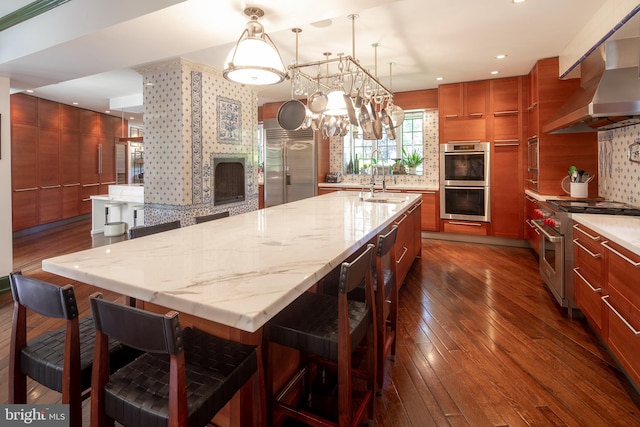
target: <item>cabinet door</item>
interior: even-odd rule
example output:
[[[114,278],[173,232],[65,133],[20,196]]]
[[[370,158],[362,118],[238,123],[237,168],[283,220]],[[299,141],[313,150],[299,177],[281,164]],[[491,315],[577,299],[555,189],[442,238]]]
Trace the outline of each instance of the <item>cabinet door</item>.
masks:
[[[495,143],[492,161],[491,224],[492,235],[499,237],[514,238],[523,238],[522,224],[523,220],[522,215],[520,156],[520,147],[517,142]]]
[[[99,180],[101,184],[108,185],[115,184],[115,140],[113,136],[104,136],[99,139],[99,167],[100,175]]]
[[[81,134],[86,135],[100,136],[100,130],[99,113],[87,110],[79,109],[80,127]]]
[[[426,192],[422,194],[421,217],[421,229],[429,231],[439,231],[439,202],[438,191]]]
[[[59,131],[40,128],[38,135],[38,169],[39,173],[38,182],[40,187],[60,186],[60,135]]]
[[[487,114],[488,88],[489,88],[488,81],[478,81],[476,82],[470,82],[464,83],[464,88],[463,103],[465,116],[479,118]]]
[[[519,112],[520,82],[520,78],[516,77],[511,78],[507,78],[491,80],[492,112],[496,115],[511,114]]]
[[[93,184],[99,184],[98,140],[98,137],[85,134],[81,134],[80,155],[80,181],[82,185]]]
[[[62,188],[62,214],[63,218],[69,218],[79,215],[80,197],[80,148],[81,140],[79,131],[68,130],[64,127],[61,136],[61,148],[60,165],[61,169],[60,173]]]
[[[449,119],[461,117],[463,115],[462,106],[462,84],[450,84],[440,85],[438,89],[438,95],[439,99],[438,104],[439,112],[440,116]]]
[[[62,117],[61,119],[62,129],[69,131],[76,131],[80,132],[81,128],[80,109],[78,108],[63,104],[61,106],[61,113]]]
[[[38,184],[37,179],[37,171],[38,167],[37,156],[38,152],[37,135],[37,127],[32,125],[26,125],[13,123],[11,127],[11,137],[12,141],[11,146],[12,165],[11,169],[12,177],[12,186],[14,190],[37,189]]]
[[[11,108],[11,124],[20,124],[37,126],[37,102],[38,98],[22,94],[15,94],[10,97]]]
[[[14,190],[12,194],[12,230],[15,231],[21,230],[38,225],[38,191],[35,187],[30,189],[24,189]]]
[[[60,104],[40,98],[38,100],[38,125],[40,129],[47,128],[45,129],[60,130]]]

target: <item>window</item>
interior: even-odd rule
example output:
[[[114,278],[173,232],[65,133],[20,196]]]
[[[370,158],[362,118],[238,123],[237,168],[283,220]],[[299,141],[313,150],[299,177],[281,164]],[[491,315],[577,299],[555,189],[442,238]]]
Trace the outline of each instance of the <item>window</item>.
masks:
[[[402,148],[408,154],[415,152],[424,157],[424,115],[423,111],[405,112],[405,118],[401,128],[396,129],[396,140],[390,140],[384,131],[382,139],[378,140],[365,140],[360,128],[354,128],[353,132],[347,135],[343,140],[344,148],[344,171],[349,174],[370,174],[371,163],[389,167],[402,160]],[[416,169],[416,174],[422,175],[423,170],[422,161]],[[372,153],[374,153],[374,158],[372,161]]]

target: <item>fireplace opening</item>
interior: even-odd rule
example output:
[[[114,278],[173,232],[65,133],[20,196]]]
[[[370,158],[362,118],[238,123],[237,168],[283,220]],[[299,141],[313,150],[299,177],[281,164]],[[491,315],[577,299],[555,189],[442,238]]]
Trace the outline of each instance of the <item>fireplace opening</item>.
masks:
[[[245,200],[245,158],[219,158],[214,160],[214,205],[221,205],[231,203],[240,202]]]

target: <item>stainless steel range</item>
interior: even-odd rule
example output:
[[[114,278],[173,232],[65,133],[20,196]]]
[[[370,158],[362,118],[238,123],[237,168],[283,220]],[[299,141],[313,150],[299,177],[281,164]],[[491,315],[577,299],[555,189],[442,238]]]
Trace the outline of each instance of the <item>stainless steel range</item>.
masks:
[[[539,207],[535,212],[536,219],[532,222],[541,233],[540,246],[540,273],[549,289],[561,307],[567,307],[569,318],[580,317],[580,310],[576,307],[573,295],[574,291],[573,274],[571,274],[573,267],[573,223],[571,213],[627,215],[640,216],[640,208],[619,202],[596,200],[548,200],[544,202],[539,202]]]

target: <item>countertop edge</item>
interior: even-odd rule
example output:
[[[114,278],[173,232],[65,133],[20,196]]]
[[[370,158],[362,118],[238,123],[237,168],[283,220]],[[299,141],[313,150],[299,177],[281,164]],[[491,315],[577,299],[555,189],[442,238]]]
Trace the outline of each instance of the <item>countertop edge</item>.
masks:
[[[572,219],[586,226],[635,254],[640,256],[640,217],[617,215],[579,214],[572,214]]]

